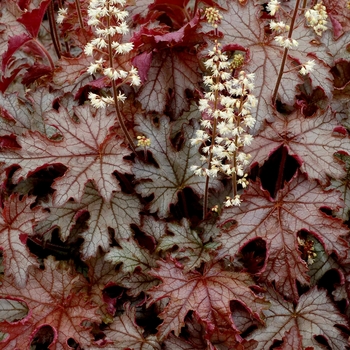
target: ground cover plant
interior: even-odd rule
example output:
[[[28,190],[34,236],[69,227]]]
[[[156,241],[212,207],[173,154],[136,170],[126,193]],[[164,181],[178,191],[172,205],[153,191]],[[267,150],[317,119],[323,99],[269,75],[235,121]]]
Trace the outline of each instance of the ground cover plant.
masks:
[[[349,349],[350,283],[349,236],[350,176],[350,2],[345,0],[304,1],[224,0],[139,0],[3,0],[0,4],[1,93],[0,98],[0,236],[1,260],[0,311],[0,349],[170,349],[247,349],[274,350]]]

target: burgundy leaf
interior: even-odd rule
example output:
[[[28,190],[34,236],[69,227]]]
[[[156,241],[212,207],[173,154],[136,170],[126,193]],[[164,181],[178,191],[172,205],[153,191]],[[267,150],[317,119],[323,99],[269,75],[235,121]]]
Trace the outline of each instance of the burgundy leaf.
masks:
[[[53,186],[56,190],[54,197],[54,204],[59,206],[67,202],[70,197],[80,201],[87,181],[93,180],[97,188],[105,201],[110,201],[114,191],[120,191],[119,183],[113,174],[115,170],[122,172],[130,172],[130,163],[122,158],[130,154],[126,147],[122,145],[123,141],[117,138],[112,134],[108,135],[108,129],[114,124],[114,120],[102,110],[94,111],[90,106],[86,105],[74,109],[76,114],[80,121],[79,123],[72,121],[65,108],[60,108],[59,112],[53,111],[47,113],[49,123],[57,127],[63,135],[63,140],[57,142],[51,141],[37,133],[29,133],[18,140],[22,150],[4,153],[3,158],[8,166],[18,164],[21,168],[16,175],[17,179],[50,164],[60,163],[65,165],[68,169],[64,176],[56,180]]]
[[[43,220],[48,215],[39,208],[31,209],[31,206],[34,202],[34,198],[23,197],[21,201],[18,195],[13,194],[4,204],[0,218],[0,247],[4,255],[5,276],[13,276],[15,285],[16,285],[20,288],[24,288],[27,280],[27,271],[29,266],[33,265],[37,266],[38,264],[34,256],[30,254],[26,246],[26,239],[28,235],[33,235],[34,226],[41,220]]]
[[[106,202],[99,194],[91,183],[86,186],[85,192],[79,203],[73,202],[67,202],[64,206],[56,207],[50,206],[50,214],[47,219],[41,222],[36,228],[36,232],[40,233],[44,233],[55,227],[60,227],[60,236],[63,241],[66,241],[75,223],[75,221],[79,213],[87,211],[90,215],[87,221],[88,229],[83,231],[80,235],[84,240],[81,249],[84,260],[96,255],[99,247],[104,251],[108,251],[111,243],[110,234],[107,228],[111,228],[115,230],[115,238],[119,240],[121,238],[127,239],[132,236],[132,232],[130,228],[130,224],[139,224],[139,212],[141,208],[139,200],[134,196],[125,194],[121,192],[113,193],[109,202]]]
[[[20,48],[27,43],[32,39],[31,37],[24,33],[22,34],[14,37],[10,37],[8,44],[8,48],[6,52],[2,54],[2,71],[6,71],[5,70],[13,54]]]
[[[95,313],[97,308],[84,299],[88,296],[84,294],[75,295],[71,291],[73,286],[73,282],[83,278],[82,275],[75,275],[64,262],[60,267],[58,263],[50,259],[45,261],[45,270],[40,270],[33,267],[29,269],[29,277],[26,289],[18,289],[12,280],[4,280],[0,289],[1,293],[4,297],[16,298],[28,305],[29,311],[28,317],[21,322],[13,324],[5,322],[1,322],[1,330],[10,336],[3,341],[3,349],[8,350],[13,349],[24,350],[28,349],[32,340],[32,336],[41,326],[48,325],[54,328],[56,349],[67,349],[67,340],[71,338],[75,339],[82,346],[88,346],[91,342],[91,336],[89,330],[82,325],[82,322],[86,320],[99,322],[100,318]]]
[[[329,216],[321,212],[320,208],[327,203],[327,207],[337,210],[341,204],[338,193],[332,192],[324,192],[316,182],[311,182],[303,176],[299,175],[278,192],[276,199],[271,199],[267,191],[261,189],[259,183],[251,184],[248,189],[242,196],[243,202],[240,207],[235,207],[224,210],[220,221],[223,235],[215,240],[222,242],[222,247],[219,251],[219,258],[228,255],[233,256],[248,243],[255,238],[260,237],[266,241],[268,253],[268,260],[265,270],[262,274],[262,278],[275,282],[279,291],[289,298],[298,299],[298,292],[296,286],[296,279],[303,284],[308,284],[307,265],[301,258],[298,249],[297,233],[301,230],[306,230],[316,237],[324,246],[328,254],[334,252],[341,258],[345,258],[348,250],[347,246],[341,237],[347,235],[348,231],[342,224],[341,220]],[[230,223],[230,229],[223,228]]]
[[[18,23],[19,22],[25,26],[28,32],[31,36],[32,38],[36,38],[38,35],[39,29],[41,24],[47,8],[51,1],[52,0],[43,0],[40,5],[40,7],[31,11],[25,11],[22,16],[18,19]]]
[[[294,308],[293,304],[286,301],[272,289],[269,290],[269,300],[271,304],[270,310],[264,311],[265,316],[266,328],[261,328],[253,332],[249,338],[254,339],[258,342],[257,350],[263,350],[267,349],[272,345],[274,340],[284,340],[284,345],[279,349],[291,349],[295,350],[300,349],[321,349],[321,347],[314,337],[319,336],[324,336],[332,349],[345,349],[349,344],[338,328],[333,327],[338,324],[346,325],[346,321],[344,316],[340,314],[327,296],[325,291],[314,288],[300,297],[298,304]]]
[[[338,179],[344,176],[345,173],[342,165],[335,161],[333,154],[339,151],[343,151],[350,154],[350,145],[349,138],[345,136],[333,133],[334,130],[339,124],[331,110],[327,109],[323,114],[320,110],[313,118],[305,118],[297,111],[291,115],[285,116],[277,114],[275,122],[267,126],[255,139],[251,146],[246,146],[246,152],[251,154],[253,161],[261,163],[266,159],[266,155],[270,154],[276,149],[282,145],[287,146],[290,153],[302,162],[301,169],[312,179],[317,179],[326,184],[328,180],[328,175]]]
[[[217,326],[224,325],[230,330],[238,332],[231,318],[231,313],[229,305],[231,300],[236,300],[243,304],[255,319],[260,319],[260,314],[262,310],[266,305],[264,301],[253,293],[249,287],[253,283],[249,276],[243,273],[239,274],[235,272],[223,271],[219,264],[210,265],[206,265],[202,274],[197,271],[184,272],[182,264],[172,261],[158,261],[160,267],[152,272],[154,276],[162,280],[163,283],[147,292],[151,295],[150,303],[169,297],[169,302],[166,308],[159,316],[164,320],[158,329],[158,334],[161,339],[165,339],[171,330],[178,336],[184,323],[184,319],[188,311],[192,310],[196,312],[201,320],[205,320]]]
[[[151,144],[148,148],[152,153],[154,158],[158,164],[160,169],[152,165],[146,164],[136,159],[133,171],[137,179],[153,180],[151,181],[145,181],[136,186],[136,191],[144,196],[148,196],[154,193],[155,197],[150,206],[150,210],[154,212],[158,210],[158,215],[163,219],[169,212],[169,206],[177,202],[177,195],[179,191],[186,187],[191,187],[200,197],[203,193],[205,182],[202,178],[194,175],[189,167],[199,161],[197,149],[190,144],[190,140],[193,136],[195,131],[193,127],[189,126],[185,127],[185,142],[181,150],[177,152],[172,145],[167,135],[170,129],[168,118],[162,117],[159,121],[159,125],[157,128],[150,120],[138,118],[136,122],[140,125],[136,130],[140,133],[147,136],[151,140]],[[218,182],[214,180],[209,184],[213,187],[218,187]]]
[[[155,336],[151,335],[144,337],[142,328],[137,325],[135,321],[135,317],[136,313],[135,308],[131,307],[129,303],[124,305],[125,311],[123,315],[119,317],[118,316],[110,326],[104,332],[107,336],[108,340],[112,342],[114,346],[113,349],[117,349],[122,350],[126,349],[141,350],[160,350],[161,348],[160,344]]]

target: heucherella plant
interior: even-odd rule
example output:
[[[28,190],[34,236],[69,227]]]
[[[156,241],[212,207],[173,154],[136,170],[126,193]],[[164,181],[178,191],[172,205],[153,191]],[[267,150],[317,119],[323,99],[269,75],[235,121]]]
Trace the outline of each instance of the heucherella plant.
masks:
[[[235,76],[232,64],[237,67],[241,61],[237,55],[232,62],[228,60],[228,56],[221,50],[221,45],[216,41],[213,49],[209,51],[208,58],[204,63],[205,67],[212,74],[204,76],[203,81],[207,90],[204,94],[204,98],[199,100],[199,109],[203,116],[200,122],[202,128],[196,132],[196,137],[191,140],[192,144],[198,144],[202,145],[201,151],[203,155],[201,159],[207,163],[206,167],[194,165],[191,168],[197,176],[206,176],[206,181],[204,199],[204,208],[203,215],[206,216],[207,212],[209,177],[217,177],[219,172],[232,179],[232,197],[227,196],[224,204],[227,207],[235,205],[240,205],[241,201],[238,191],[238,184],[245,188],[248,184],[246,168],[250,162],[251,155],[244,153],[244,147],[252,143],[253,137],[248,131],[255,125],[255,120],[251,113],[251,109],[255,107],[257,102],[252,92],[254,88],[254,75],[241,71]],[[221,17],[213,8],[205,12],[209,23],[217,29],[217,24]]]
[[[350,54],[350,0],[263,0],[0,0],[0,350],[77,350],[82,349],[187,350],[298,350],[307,349],[350,350]]]

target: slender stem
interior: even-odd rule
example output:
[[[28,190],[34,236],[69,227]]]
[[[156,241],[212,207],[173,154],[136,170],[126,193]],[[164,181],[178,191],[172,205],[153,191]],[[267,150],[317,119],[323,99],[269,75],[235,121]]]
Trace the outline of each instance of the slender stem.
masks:
[[[195,3],[193,11],[193,15],[194,17],[197,11],[198,5],[198,0],[195,0]]]
[[[31,39],[35,42],[38,47],[43,53],[47,58],[49,62],[52,69],[56,68],[55,67],[54,63],[51,56],[44,46],[35,38]]]
[[[288,52],[288,48],[285,48],[284,51],[282,60],[278,76],[272,97],[272,102],[274,106],[275,104],[278,91],[283,74]],[[288,34],[288,39],[291,39],[294,28],[295,23],[298,13],[299,7],[301,0],[297,0],[296,3],[291,21],[290,28]]]
[[[60,59],[61,57],[61,46],[58,37],[54,14],[54,6],[52,1],[51,1],[48,8],[48,16],[50,29],[50,33],[51,37],[54,47],[56,53],[58,58]]]
[[[232,177],[233,194],[233,198],[235,198],[237,194],[237,149],[239,148],[238,141],[238,133],[235,137],[235,151],[232,153],[234,154],[233,161],[234,168],[235,170]],[[236,127],[239,128],[241,119],[240,116],[242,112],[243,108],[244,100],[244,96],[242,92],[242,94],[240,98],[240,106],[237,114],[237,118]],[[244,85],[243,84],[242,88],[243,93],[245,89]]]
[[[206,178],[204,194],[203,219],[206,217],[208,209],[208,205],[209,187],[209,175],[207,175]],[[213,127],[212,137],[211,144],[209,152],[208,169],[210,169],[210,165],[213,157],[212,149],[215,141],[216,136],[217,120],[218,119],[214,118]],[[217,100],[217,95],[215,98],[215,108],[216,110]]]
[[[136,155],[137,155],[134,143],[126,127],[119,107],[118,94],[118,90],[114,79],[110,79],[112,80],[112,88],[114,101],[117,114],[117,118],[120,126],[121,126],[123,132],[128,141],[130,147],[134,153]],[[108,34],[108,48],[109,64],[110,68],[114,69],[114,66],[112,50],[112,39],[110,34]],[[107,20],[107,26],[109,29],[110,25],[110,18],[108,15]],[[108,11],[109,9],[109,2],[108,4]]]
[[[136,155],[137,155],[134,143],[124,123],[122,114],[121,113],[119,106],[119,102],[117,98],[118,94],[117,92],[117,88],[114,80],[112,80],[112,87],[114,100],[116,108],[117,116],[118,121],[123,131],[123,132],[127,139],[130,147],[134,153]]]
[[[79,0],[75,0],[76,9],[77,9],[78,18],[80,26],[83,30],[84,27],[84,24],[81,12],[81,9]]]
[[[217,118],[213,117],[213,128],[211,140],[211,143],[209,151],[208,168],[210,170],[213,154],[212,150],[215,142],[217,125]],[[206,178],[204,194],[203,213],[203,219],[205,219],[208,210],[209,180],[209,175],[207,174]],[[218,103],[218,90],[215,90],[214,111],[217,109]],[[219,82],[219,78],[217,75],[216,80],[216,84],[220,83]],[[218,51],[219,47],[216,43],[216,48]],[[217,65],[218,67],[218,63],[216,63]]]
[[[67,53],[69,54],[70,52],[70,50],[68,42],[65,40],[64,41],[66,52]],[[62,8],[63,6],[62,1],[60,0],[58,0],[58,4],[59,8]]]

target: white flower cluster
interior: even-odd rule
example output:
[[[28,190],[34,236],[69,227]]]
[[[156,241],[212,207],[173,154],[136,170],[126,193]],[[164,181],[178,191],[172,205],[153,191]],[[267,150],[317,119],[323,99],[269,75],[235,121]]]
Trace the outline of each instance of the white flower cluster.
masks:
[[[320,3],[316,4],[313,8],[308,10],[305,12],[305,16],[308,26],[312,27],[314,31],[315,31],[317,35],[321,36],[324,31],[327,30],[327,25],[326,27],[327,22],[328,14],[327,16],[326,7],[322,4],[322,0]]]
[[[209,57],[205,63],[206,68],[210,70],[212,74],[204,77],[204,83],[208,89],[203,98],[199,102],[199,109],[203,115],[201,122],[202,129],[196,132],[196,137],[191,140],[191,144],[202,144],[202,160],[208,164],[208,168],[193,165],[191,169],[196,175],[216,177],[219,172],[235,179],[241,177],[233,185],[241,184],[244,189],[247,185],[245,170],[250,161],[251,156],[243,151],[244,146],[251,144],[253,137],[248,133],[248,129],[254,127],[255,119],[251,114],[251,108],[255,107],[257,103],[255,96],[251,93],[254,87],[254,74],[248,74],[243,71],[239,72],[237,78],[233,77],[228,57],[220,51],[220,44],[216,43],[214,49],[209,52]],[[239,205],[241,201],[236,188],[234,188],[234,199],[227,198],[225,206]]]
[[[139,86],[141,82],[137,69],[133,67],[128,71],[114,68],[113,63],[113,57],[129,53],[133,48],[133,43],[120,43],[117,39],[126,34],[129,30],[125,19],[128,15],[127,11],[122,8],[126,5],[126,0],[90,0],[88,11],[88,24],[94,27],[96,37],[85,46],[84,51],[87,56],[98,56],[94,63],[91,63],[87,70],[88,73],[93,74],[98,72],[106,76],[113,81],[118,81],[118,87],[126,83],[135,86]],[[89,98],[93,106],[97,108],[103,108],[108,104],[114,104],[114,99],[110,97],[101,97],[95,94],[90,93]],[[119,95],[115,97],[119,101],[124,102],[126,96],[119,91]]]

